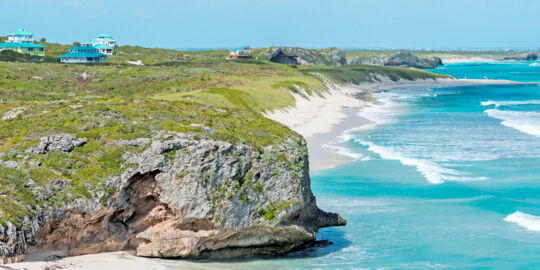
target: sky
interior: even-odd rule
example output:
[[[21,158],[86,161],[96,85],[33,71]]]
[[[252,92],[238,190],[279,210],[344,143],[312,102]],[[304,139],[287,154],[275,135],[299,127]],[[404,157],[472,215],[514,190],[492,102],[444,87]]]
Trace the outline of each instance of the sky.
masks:
[[[6,35],[21,26],[35,34],[38,39],[44,37],[51,42],[69,43],[90,40],[102,33],[110,34],[122,45],[137,45],[149,47],[176,48],[225,48],[249,45],[253,47],[280,46],[295,46],[311,48],[337,47],[344,48],[511,48],[540,48],[540,0],[315,0],[0,0],[0,35]]]

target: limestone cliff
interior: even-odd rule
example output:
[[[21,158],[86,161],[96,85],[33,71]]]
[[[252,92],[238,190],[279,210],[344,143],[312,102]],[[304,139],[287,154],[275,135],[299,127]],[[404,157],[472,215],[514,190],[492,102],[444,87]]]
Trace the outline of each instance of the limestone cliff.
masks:
[[[152,137],[117,141],[118,146],[147,147],[141,153],[125,153],[123,159],[130,165],[119,175],[107,181],[107,188],[114,191],[110,197],[104,194],[90,198],[82,198],[55,206],[34,206],[30,217],[21,217],[21,222],[16,226],[9,221],[0,226],[0,262],[8,263],[21,260],[27,249],[32,251],[59,250],[72,255],[134,249],[139,256],[156,257],[220,258],[250,255],[262,255],[281,254],[314,241],[316,232],[323,227],[345,225],[346,221],[336,214],[324,212],[318,208],[310,187],[306,142],[300,137],[291,138],[258,151],[245,144],[235,144],[211,140],[198,140],[175,133],[159,133]],[[70,135],[43,138],[38,145],[28,148],[28,152],[42,154],[48,151],[71,151],[75,147],[85,147],[82,140]],[[45,189],[35,188],[31,191],[45,199],[56,191],[63,189],[64,181],[53,182]]]

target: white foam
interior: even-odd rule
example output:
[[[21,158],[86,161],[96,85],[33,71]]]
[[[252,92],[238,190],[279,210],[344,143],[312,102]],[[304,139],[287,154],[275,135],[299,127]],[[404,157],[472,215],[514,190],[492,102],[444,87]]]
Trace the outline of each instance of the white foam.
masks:
[[[358,112],[358,116],[359,116],[370,121],[372,123],[361,126],[355,129],[354,131],[373,129],[380,125],[393,123],[396,116],[402,113],[402,105],[395,101],[395,100],[412,98],[411,96],[402,94],[398,94],[388,92],[378,93],[373,95],[378,101],[367,104],[362,110]]]
[[[484,106],[488,106],[493,105],[496,107],[502,106],[521,105],[529,105],[527,104],[536,105],[540,105],[540,100],[536,100],[518,101],[492,101],[491,100],[487,101],[481,102],[481,105]]]
[[[529,64],[529,66],[540,66],[540,63],[535,63],[537,62]]]
[[[516,129],[524,133],[530,134],[535,136],[540,137],[540,112],[522,111],[504,111],[496,109],[488,109],[490,110],[483,111],[490,117],[497,119],[502,120],[501,124],[508,127]]]
[[[488,178],[482,177],[468,177],[463,175],[463,173],[452,169],[445,168],[429,160],[408,157],[394,150],[390,147],[379,146],[372,143],[360,140],[354,140],[357,142],[368,147],[368,150],[377,154],[383,159],[396,160],[404,165],[416,167],[417,170],[431,183],[436,184],[440,184],[446,181],[474,181],[485,180]]]
[[[540,232],[540,217],[518,211],[514,213],[507,216],[504,220],[507,222],[514,223],[531,231]]]
[[[362,155],[362,154],[355,152],[345,147],[342,147],[330,144],[326,144],[322,147],[328,148],[332,150],[336,153],[341,155],[349,157],[356,161],[356,160],[360,160],[365,161],[369,160],[371,158]]]

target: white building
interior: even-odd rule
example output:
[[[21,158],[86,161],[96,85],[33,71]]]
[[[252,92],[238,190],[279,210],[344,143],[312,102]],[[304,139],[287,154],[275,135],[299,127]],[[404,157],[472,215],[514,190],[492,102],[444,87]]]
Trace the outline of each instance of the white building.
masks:
[[[108,46],[100,43],[93,45],[93,47],[99,50],[97,51],[99,52],[108,55],[113,55],[113,47]]]
[[[100,44],[108,46],[113,48],[117,46],[117,44],[116,40],[113,39],[111,35],[106,34],[102,34],[97,37],[99,38],[94,39],[93,44],[93,45]]]
[[[7,42],[16,43],[32,43],[34,42],[33,33],[27,31],[23,28],[18,28],[17,30],[9,34],[7,38]]]

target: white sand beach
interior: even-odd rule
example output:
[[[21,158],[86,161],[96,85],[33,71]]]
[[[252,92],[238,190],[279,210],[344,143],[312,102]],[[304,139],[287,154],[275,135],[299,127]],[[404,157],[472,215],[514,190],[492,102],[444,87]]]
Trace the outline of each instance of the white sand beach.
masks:
[[[355,157],[344,151],[344,149],[336,146],[336,142],[345,131],[370,123],[369,120],[360,118],[356,112],[372,102],[378,102],[370,95],[374,93],[394,89],[426,88],[450,86],[478,85],[487,84],[514,84],[518,82],[502,80],[456,79],[440,79],[438,80],[392,81],[339,86],[327,81],[328,90],[321,95],[307,98],[299,95],[294,95],[297,104],[293,107],[274,111],[265,115],[269,118],[282,123],[304,136],[307,140],[310,158],[310,170],[314,171],[331,168],[343,163],[348,162],[361,157]]]

